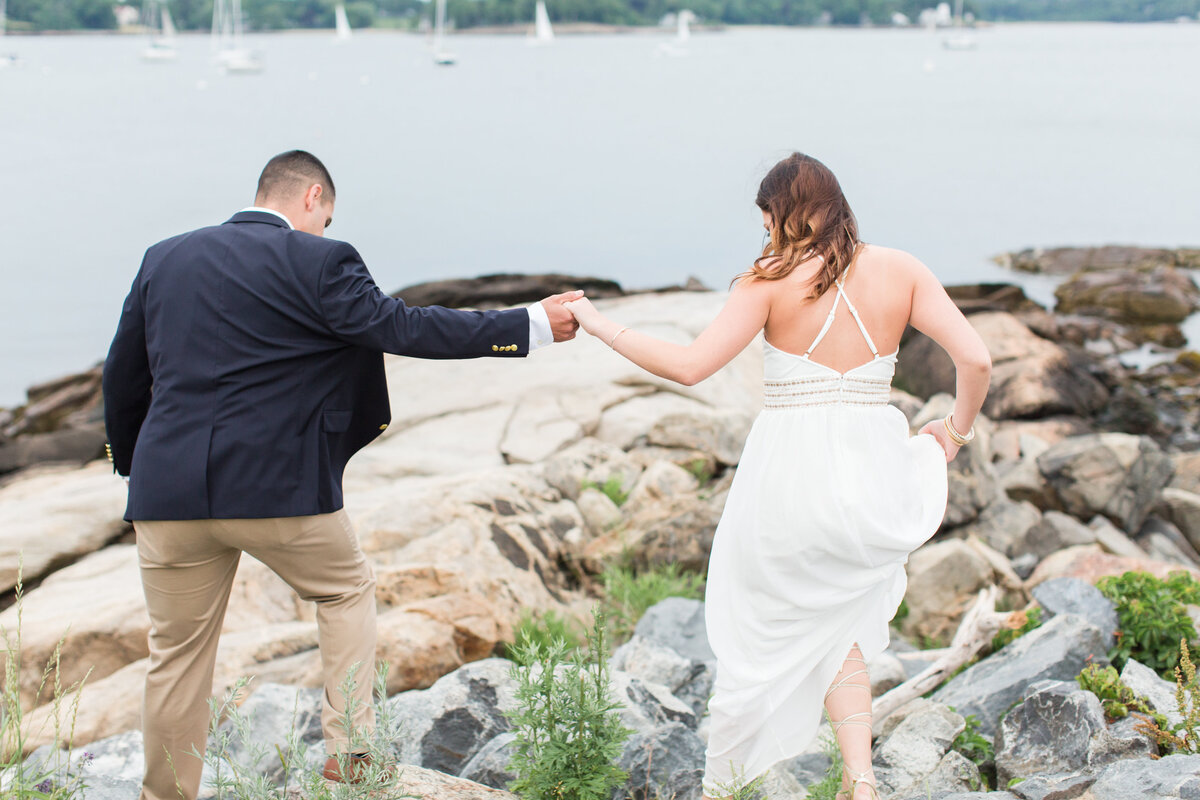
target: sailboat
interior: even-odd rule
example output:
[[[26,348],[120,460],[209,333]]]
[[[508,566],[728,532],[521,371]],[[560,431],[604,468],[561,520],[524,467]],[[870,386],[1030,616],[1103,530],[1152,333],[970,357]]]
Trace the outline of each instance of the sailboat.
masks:
[[[535,27],[533,37],[533,42],[537,44],[551,43],[554,39],[554,33],[544,0],[538,0],[535,13]]]
[[[147,0],[144,10],[144,18],[151,37],[147,46],[142,52],[141,56],[142,60],[150,62],[163,62],[176,60],[177,55],[175,44],[176,31],[168,9],[165,2],[160,4],[157,0]]]
[[[335,41],[341,42],[348,40],[352,37],[352,32],[346,12],[344,3],[338,3],[335,12],[335,22],[336,28],[335,37]]]
[[[20,57],[13,53],[0,53],[0,69],[20,65]],[[0,38],[6,35],[6,0],[0,0]]]
[[[234,74],[253,74],[263,71],[263,62],[255,52],[245,47],[242,42],[243,28],[241,0],[215,0],[213,10],[212,47],[216,53],[215,60],[226,72]]]
[[[445,49],[444,41],[445,33],[446,0],[436,0],[434,36],[433,46],[434,52],[434,63],[443,66],[454,65],[457,60],[456,56]]]
[[[676,15],[677,32],[672,41],[661,43],[658,48],[661,53],[672,56],[686,56],[688,52],[687,45],[690,39],[690,23],[695,20],[695,15],[689,9],[681,9]]]
[[[951,50],[974,50],[978,46],[975,36],[964,28],[963,13],[963,0],[956,0],[954,19],[954,32],[943,40],[943,48]]]

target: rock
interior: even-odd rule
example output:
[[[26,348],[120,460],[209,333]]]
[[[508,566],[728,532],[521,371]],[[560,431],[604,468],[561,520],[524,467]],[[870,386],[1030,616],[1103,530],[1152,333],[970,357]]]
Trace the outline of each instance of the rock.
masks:
[[[621,523],[623,518],[620,508],[604,493],[592,488],[587,488],[582,491],[576,501],[578,507],[589,530],[593,536],[598,536],[616,527]]]
[[[617,796],[634,800],[654,800],[661,797],[675,798],[679,800],[699,800],[701,793],[700,784],[704,769],[705,745],[693,731],[679,723],[667,723],[646,732],[636,734],[626,741],[618,766],[628,773],[628,778]]]
[[[1177,527],[1191,545],[1195,548],[1200,548],[1200,494],[1176,488],[1165,488],[1162,493],[1162,504],[1165,517]]]
[[[939,795],[967,792],[978,789],[984,785],[978,765],[957,751],[951,750],[946,753],[933,771],[919,782],[925,785],[937,788]]]
[[[510,732],[500,734],[489,741],[466,763],[460,774],[462,778],[494,788],[505,790],[517,776],[510,768],[510,762],[515,750],[515,735]]]
[[[436,798],[440,800],[515,800],[515,795],[434,770],[412,765],[406,765],[399,768],[396,782],[391,788],[392,796],[399,797]]]
[[[98,365],[87,371],[66,376],[31,387],[27,390],[28,404],[12,411],[12,419],[5,424],[3,435],[10,438],[31,434],[45,433],[66,428],[94,427],[96,423],[101,423],[99,430],[103,433],[102,399],[101,390],[102,367]]]
[[[1174,266],[1186,268],[1196,268],[1199,250],[1184,248],[1174,250],[1161,248],[1148,248],[1117,245],[1106,245],[1095,247],[1032,248],[1016,252],[1002,254],[994,259],[1003,266],[1019,271],[1049,274],[1067,275],[1082,271],[1099,272],[1118,270],[1146,270],[1161,266]]]
[[[924,401],[920,398],[896,388],[893,387],[890,391],[890,396],[889,403],[899,409],[905,416],[907,420],[912,421],[924,405]]]
[[[977,435],[971,446],[962,449],[957,457],[948,465],[948,503],[943,522],[943,528],[953,528],[975,520],[986,507],[996,500],[999,485],[998,477],[992,464],[990,441],[991,424],[986,418],[980,417],[975,424]],[[931,398],[911,422],[912,429],[917,430],[928,422],[944,418],[953,409],[953,397],[947,394],[940,394]]]
[[[1027,580],[1035,569],[1039,562],[1039,558],[1035,554],[1026,552],[1015,556],[1010,562],[1015,573],[1023,580]]]
[[[81,800],[126,800],[138,796],[141,788],[141,779],[133,780],[118,779],[100,776],[88,780]]]
[[[992,583],[993,571],[987,560],[965,542],[953,539],[926,544],[911,554],[907,565],[908,583],[905,599],[910,614],[901,622],[901,630],[908,636],[948,639],[953,633],[962,615],[978,591]]]
[[[511,662],[496,657],[463,666],[439,679],[428,689],[401,692],[388,701],[391,712],[400,725],[401,737],[396,743],[399,762],[438,770],[450,774],[459,774],[475,754],[494,738],[509,729],[509,723],[503,712],[515,708],[514,692],[516,685],[510,676]]]
[[[826,742],[833,742],[833,734],[828,724],[823,722],[817,735],[805,750],[797,756],[778,762],[771,768],[770,772],[786,776],[780,783],[789,783],[788,778],[804,788],[820,781],[826,774],[832,762],[826,751]],[[774,797],[768,793],[768,797]]]
[[[1131,758],[1152,758],[1158,755],[1158,746],[1149,736],[1136,729],[1142,721],[1135,718],[1129,717],[1116,722],[1105,730],[1098,732],[1090,741],[1088,751],[1089,772],[1113,762]]]
[[[740,459],[743,446],[753,420],[750,415],[737,410],[710,410],[703,413],[694,412],[668,415],[659,419],[648,431],[647,438],[650,444],[669,447],[681,447],[697,450],[710,455],[719,463],[727,465],[736,465]]]
[[[124,534],[131,528],[122,520],[128,493],[123,483],[113,475],[111,465],[97,463],[83,469],[49,471],[20,478],[0,488],[0,592],[7,592],[16,585],[19,565],[27,584],[92,552]]]
[[[1084,794],[1095,781],[1095,776],[1084,773],[1041,774],[1030,777],[1012,786],[1011,791],[1021,800],[1071,800],[1084,797]]]
[[[1138,695],[1144,698],[1153,710],[1166,716],[1170,725],[1178,724],[1182,719],[1176,697],[1176,684],[1161,677],[1152,669],[1133,659],[1129,659],[1121,671],[1120,680]]]
[[[1020,502],[1025,500],[1041,510],[1053,509],[1053,495],[1046,480],[1042,475],[1036,464],[1036,457],[1027,457],[1010,463],[997,465],[997,472],[1001,488],[1009,499]]]
[[[1039,560],[1066,547],[1095,543],[1097,536],[1095,532],[1074,518],[1060,512],[1050,510],[1045,513],[1038,524],[1025,530],[1024,534],[1015,538],[1009,551],[1010,556],[1026,552],[1033,553]]]
[[[534,303],[552,295],[580,289],[584,290],[590,300],[624,296],[627,292],[616,282],[608,279],[560,274],[493,274],[471,278],[442,280],[420,283],[396,291],[392,295],[412,306],[438,305],[453,308],[471,308],[492,309]]]
[[[264,775],[274,782],[281,783],[284,777],[284,770],[276,748],[286,750],[290,733],[295,730],[302,748],[324,742],[321,721],[322,699],[323,690],[319,689],[307,689],[270,683],[258,685],[240,706],[239,713],[246,723],[246,738],[234,732],[231,722],[225,722],[222,727],[231,733],[229,759],[238,767],[251,773]],[[359,674],[358,679],[363,680],[369,677]]]
[[[95,459],[104,457],[106,437],[102,426],[93,426],[73,428],[43,433],[27,434],[11,440],[0,439],[0,474],[17,471],[38,464],[65,463],[79,466]]]
[[[986,312],[973,315],[968,319],[987,344],[993,363],[990,388],[982,411],[991,419],[1039,418],[1058,414],[1089,415],[1103,406],[1109,395],[1105,387],[1084,369],[1075,366],[1067,351],[1060,346],[1039,337],[1013,315],[1002,312]],[[909,391],[922,396],[955,392],[955,375],[952,362],[940,347],[923,335],[914,335],[902,346],[897,373],[897,382]]]
[[[1044,610],[1044,621],[1062,614],[1070,614],[1080,617],[1095,626],[1103,635],[1105,649],[1111,649],[1115,640],[1115,632],[1119,627],[1119,621],[1114,604],[1090,583],[1074,578],[1056,578],[1042,583],[1033,590],[1033,597]]]
[[[627,451],[641,440],[648,441],[647,434],[662,420],[702,419],[710,411],[709,407],[697,400],[671,392],[659,392],[636,397],[605,410],[595,436],[601,441]],[[675,430],[677,423],[673,422],[670,430]]]
[[[989,736],[995,731],[999,718],[1012,704],[1020,699],[1026,687],[1039,680],[1072,680],[1089,663],[1107,664],[1105,636],[1099,629],[1082,618],[1069,614],[1060,614],[1041,626],[1023,635],[1005,647],[960,673],[934,693],[933,700],[955,707],[961,715],[973,714],[979,719],[981,732]]]
[[[1175,473],[1169,485],[1173,488],[1180,489],[1196,494],[1200,494],[1200,451],[1186,453],[1178,453],[1171,456],[1175,469]]]
[[[545,481],[567,499],[577,500],[585,489],[585,484],[592,483],[602,486],[612,476],[619,480],[623,491],[630,491],[643,470],[620,447],[588,437],[569,448],[554,455],[539,465],[539,471]]]
[[[705,662],[715,661],[715,657],[708,643],[705,622],[703,601],[672,597],[663,600],[648,609],[636,626],[635,635],[664,646],[688,659]]]
[[[941,704],[931,703],[910,714],[877,744],[873,752],[873,760],[877,782],[888,792],[901,795],[906,791],[923,787],[920,782],[937,770],[954,740],[966,728],[963,717]]]
[[[1043,549],[1031,549],[1031,544],[1037,545],[1043,521],[1042,513],[1031,502],[1014,502],[1002,494],[998,494],[990,504],[982,510],[977,519],[955,530],[956,535],[977,537],[994,550],[1012,556],[1028,550],[1043,555]]]
[[[715,680],[715,659],[707,661],[688,658],[658,642],[636,634],[615,650],[610,661],[611,668],[650,683],[663,685],[676,697],[688,705],[697,717],[703,714]]]
[[[645,733],[669,722],[678,722],[692,729],[697,727],[699,719],[693,709],[672,694],[666,686],[644,680],[622,672],[613,672],[612,677],[612,697],[624,705],[620,710],[620,718],[623,724],[637,733]]]
[[[1058,303],[1055,310],[1108,317],[1122,322],[1135,324],[1180,323],[1200,306],[1200,290],[1187,274],[1169,266],[1158,266],[1147,270],[1120,270],[1079,273],[1058,286],[1055,292]]]
[[[1038,457],[1039,468],[1050,483],[1063,510],[1078,518],[1088,518],[1101,513],[1123,530],[1137,530],[1156,503],[1160,493],[1170,479],[1173,468],[1170,460],[1152,439],[1117,433],[1103,433],[1063,440]]]
[[[872,699],[879,696],[904,682],[908,677],[905,667],[899,658],[891,652],[885,650],[869,662],[867,666],[870,678]]]
[[[1163,579],[1172,572],[1182,569],[1200,580],[1200,569],[1154,560],[1148,557],[1136,559],[1116,556],[1102,551],[1099,545],[1084,545],[1066,548],[1044,559],[1026,581],[1026,587],[1032,588],[1044,581],[1057,577],[1075,577],[1094,584],[1099,578],[1109,575],[1119,575],[1129,571],[1145,571]]]
[[[91,751],[94,743],[140,728],[142,720],[141,703],[149,659],[142,659],[126,666],[105,677],[85,682],[80,692],[78,706],[74,706],[72,698],[56,707],[52,700],[26,713],[28,732],[24,744],[26,750],[53,744],[57,725],[58,730],[73,730],[73,743],[83,745],[82,750]],[[140,780],[140,771],[136,777]]]
[[[626,505],[628,514],[637,514],[640,510],[652,508],[674,497],[694,494],[698,488],[698,482],[694,476],[675,464],[664,461],[658,461],[646,468],[630,493]]]
[[[617,558],[628,557],[637,569],[673,564],[685,571],[702,572],[707,565],[717,525],[722,515],[727,489],[714,492],[710,486],[702,494],[698,491],[672,495],[657,503],[642,500],[632,504],[634,508],[623,524],[588,543],[583,550],[583,562],[591,572],[601,572],[606,564]]]
[[[1190,800],[1200,796],[1200,755],[1180,755],[1176,754],[1157,760],[1144,759],[1119,761],[1108,766],[1101,772],[1091,790],[1092,800],[1129,800],[1133,798],[1154,798],[1160,800],[1175,798]]]
[[[1084,770],[1088,764],[1088,746],[1092,737],[1105,729],[1104,711],[1096,695],[1081,689],[1072,681],[1039,681],[1029,686],[1021,702],[1005,715],[998,726],[995,743],[998,785],[1008,785],[1012,779],[1050,773],[1076,773]]]
[[[1106,551],[1118,556],[1130,558],[1144,558],[1148,554],[1123,532],[1119,530],[1106,518],[1102,516],[1096,516],[1088,524],[1088,528],[1094,533],[1096,542]]]

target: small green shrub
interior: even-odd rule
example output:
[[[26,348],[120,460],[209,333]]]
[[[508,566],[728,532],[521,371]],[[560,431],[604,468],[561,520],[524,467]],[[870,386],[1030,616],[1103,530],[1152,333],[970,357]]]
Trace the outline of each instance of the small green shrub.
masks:
[[[1137,728],[1152,737],[1168,753],[1200,754],[1200,685],[1197,681],[1197,670],[1191,659],[1187,640],[1180,639],[1180,663],[1175,667],[1176,687],[1176,703],[1182,719],[1173,725],[1169,725],[1161,715],[1150,717],[1140,715],[1144,723]]]
[[[697,481],[700,486],[706,485],[714,476],[714,471],[708,458],[696,458],[689,462],[685,468]]]
[[[891,621],[891,625],[899,627],[910,614],[910,609],[907,604],[906,599],[902,599]]]
[[[1110,659],[1119,670],[1131,657],[1160,673],[1165,679],[1172,680],[1174,667],[1180,662],[1180,640],[1195,643],[1195,627],[1186,610],[1187,604],[1200,604],[1200,584],[1186,572],[1176,572],[1161,580],[1146,572],[1130,571],[1118,576],[1106,576],[1097,582],[1097,588],[1116,605],[1119,621],[1116,644],[1109,654]]]
[[[380,661],[374,681],[376,728],[368,733],[353,725],[361,703],[356,696],[358,665],[353,666],[339,687],[345,706],[340,723],[349,740],[348,752],[370,754],[370,764],[357,772],[362,777],[358,783],[333,783],[325,781],[319,769],[306,764],[306,750],[296,724],[299,709],[294,709],[293,722],[283,747],[275,746],[273,754],[282,768],[283,782],[278,785],[261,767],[274,759],[264,744],[256,739],[248,717],[240,711],[239,700],[249,682],[248,678],[240,678],[221,700],[210,699],[209,744],[203,756],[193,750],[192,755],[203,760],[211,771],[212,788],[218,800],[418,800],[399,788],[394,743],[400,734],[400,726],[386,702],[387,663]],[[234,744],[239,744],[243,756],[234,755]],[[352,772],[344,761],[339,765],[344,773]]]
[[[0,687],[0,783],[4,788],[2,796],[34,800],[74,800],[83,796],[87,786],[83,774],[92,759],[86,751],[80,759],[73,761],[70,751],[81,689],[91,670],[75,685],[64,689],[60,682],[61,651],[64,640],[59,640],[51,657],[42,671],[36,696],[40,696],[53,675],[53,688],[49,721],[54,727],[51,755],[47,760],[24,759],[29,735],[42,732],[28,730],[21,700],[21,676],[24,665],[22,652],[23,584],[23,563],[19,558],[15,595],[17,626],[13,631],[0,627],[4,665],[3,683]]]
[[[964,718],[965,724],[964,731],[959,734],[950,747],[972,761],[981,768],[994,763],[995,753],[992,741],[980,733],[980,722],[974,714],[969,714]]]
[[[991,644],[992,653],[996,651],[1028,632],[1035,629],[1043,623],[1043,609],[1037,605],[1025,612],[1025,622],[1015,629],[1001,629],[993,638]]]
[[[594,489],[604,494],[618,507],[622,506],[628,498],[629,494],[624,488],[624,481],[620,475],[611,475],[602,485],[592,481],[584,481],[581,486],[581,489]]]
[[[637,572],[631,567],[614,564],[607,567],[602,576],[605,593],[603,607],[615,640],[623,641],[631,635],[636,624],[648,609],[667,597],[682,597],[690,599],[701,599],[705,580],[702,575],[683,571],[674,563]]]
[[[1126,717],[1131,711],[1152,717],[1166,725],[1165,717],[1155,714],[1146,701],[1121,681],[1117,670],[1112,666],[1102,667],[1096,664],[1089,664],[1075,679],[1081,689],[1092,692],[1100,700],[1109,722]]]
[[[526,609],[522,614],[514,633],[514,643],[503,648],[504,657],[517,662],[521,654],[531,652],[529,645],[534,642],[540,644],[543,651],[547,651],[555,640],[563,641],[568,652],[578,649],[585,643],[585,635],[576,621],[569,617],[553,610],[537,613]]]
[[[767,800],[763,788],[766,777],[765,773],[749,781],[744,780],[744,774],[738,774],[735,769],[733,779],[728,783],[715,783],[716,796],[722,800]],[[808,798],[813,798],[813,794],[809,794]]]
[[[606,626],[602,611],[593,613],[593,625],[587,637],[587,648],[568,654],[566,642],[556,638],[548,647],[531,639],[520,648],[510,673],[517,684],[515,710],[506,712],[515,733],[514,750],[510,765],[517,776],[509,788],[526,800],[608,800],[627,775],[615,764],[631,731],[622,725],[618,711],[622,704],[612,699]]]
[[[836,795],[840,791],[843,779],[844,763],[840,750],[834,737],[831,732],[827,731],[821,741],[823,751],[830,759],[830,764],[821,780],[807,788],[807,799],[812,800],[836,800]]]

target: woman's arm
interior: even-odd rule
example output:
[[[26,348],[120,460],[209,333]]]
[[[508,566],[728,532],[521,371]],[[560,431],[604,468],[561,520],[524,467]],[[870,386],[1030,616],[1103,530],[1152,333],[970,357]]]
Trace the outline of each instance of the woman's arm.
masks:
[[[928,336],[944,349],[953,361],[956,371],[956,397],[951,419],[952,425],[961,434],[968,433],[986,398],[991,372],[991,358],[986,344],[949,296],[942,285],[925,265],[913,258],[907,266],[914,278],[910,323],[914,328]],[[958,451],[939,421],[934,429],[921,431],[933,433],[947,450],[948,460]]]
[[[770,288],[761,281],[743,281],[736,285],[721,312],[691,344],[683,345],[667,342],[625,327],[605,317],[586,299],[565,303],[585,330],[611,346],[620,354],[644,369],[658,376],[689,386],[704,380],[737,356],[766,324],[770,306]]]

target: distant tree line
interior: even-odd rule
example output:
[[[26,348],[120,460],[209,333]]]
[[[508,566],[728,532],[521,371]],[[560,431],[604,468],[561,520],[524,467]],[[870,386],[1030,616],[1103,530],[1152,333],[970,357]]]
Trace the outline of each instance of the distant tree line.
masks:
[[[655,24],[666,14],[687,7],[703,21],[733,24],[834,25],[888,24],[897,11],[914,21],[922,8],[936,5],[935,0],[546,0],[551,17],[555,22],[588,22],[628,25]],[[1200,11],[1200,0],[967,0],[966,9],[981,20],[1126,21],[1170,20],[1180,16],[1195,17]],[[7,0],[10,30],[114,29],[113,0]],[[333,28],[336,0],[242,0],[248,29]],[[351,27],[411,27],[430,15],[432,4],[421,0],[351,0],[345,4]],[[459,28],[531,22],[536,0],[449,0],[448,14]],[[213,0],[168,0],[173,18],[180,29],[203,29],[210,26]]]

